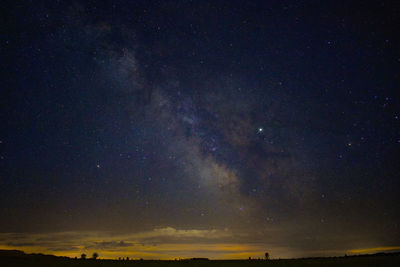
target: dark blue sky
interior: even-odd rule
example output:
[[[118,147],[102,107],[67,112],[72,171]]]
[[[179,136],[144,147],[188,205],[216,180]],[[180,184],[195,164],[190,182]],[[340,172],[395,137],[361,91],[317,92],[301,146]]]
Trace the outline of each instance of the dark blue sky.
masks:
[[[139,233],[151,233],[152,242],[162,245],[171,244],[247,244],[255,247],[243,249],[240,255],[213,250],[193,249],[192,254],[214,257],[258,256],[258,250],[267,249],[279,257],[343,254],[352,249],[399,246],[400,142],[399,78],[400,68],[399,37],[400,5],[395,1],[244,1],[37,1],[15,3],[11,1],[2,4],[4,18],[1,23],[0,46],[1,60],[0,141],[0,246],[34,251],[33,246],[51,253],[58,251],[63,255],[79,254],[82,250],[101,249],[106,256],[110,247],[95,247],[91,239],[83,238],[92,231],[120,249],[122,242],[151,242]],[[34,235],[56,235],[70,231],[81,238],[54,244],[43,243]],[[10,233],[19,234],[31,243],[10,243]],[[168,258],[176,254],[159,251],[147,257]],[[132,243],[128,255],[141,255]]]

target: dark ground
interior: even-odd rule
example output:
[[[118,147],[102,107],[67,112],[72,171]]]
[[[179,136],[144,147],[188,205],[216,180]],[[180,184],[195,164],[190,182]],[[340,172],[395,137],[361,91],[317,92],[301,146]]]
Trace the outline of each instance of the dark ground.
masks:
[[[349,266],[353,267],[362,266],[369,266],[373,267],[380,266],[400,266],[400,254],[395,254],[391,255],[378,255],[351,257],[325,258],[299,259],[269,260],[268,261],[262,260],[203,260],[171,261],[135,260],[126,261],[124,260],[95,260],[87,259],[85,260],[46,256],[12,257],[0,257],[0,266],[14,267],[15,266],[39,267],[46,266],[111,266],[167,266],[251,266],[307,266]]]

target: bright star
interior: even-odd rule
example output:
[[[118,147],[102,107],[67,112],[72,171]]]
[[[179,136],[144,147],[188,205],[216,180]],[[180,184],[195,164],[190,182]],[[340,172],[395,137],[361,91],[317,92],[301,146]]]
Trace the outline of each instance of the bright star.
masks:
[[[259,128],[258,129],[258,133],[259,133],[263,132],[263,128],[261,127]]]

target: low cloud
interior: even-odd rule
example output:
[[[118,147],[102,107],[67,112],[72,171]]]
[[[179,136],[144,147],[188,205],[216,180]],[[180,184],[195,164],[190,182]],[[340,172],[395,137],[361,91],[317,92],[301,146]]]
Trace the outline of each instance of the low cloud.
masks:
[[[103,241],[99,242],[94,242],[93,244],[86,246],[85,245],[85,249],[98,249],[107,250],[116,249],[133,246],[136,244],[131,242],[118,241],[120,242],[114,241]]]
[[[368,248],[356,249],[348,250],[348,253],[359,254],[383,252],[394,251],[400,251],[400,246],[386,246],[384,247],[378,247]]]
[[[359,247],[357,236],[345,236],[338,234],[333,234],[320,239],[316,238],[305,239],[303,234],[308,235],[304,230],[296,227],[295,232],[285,230],[290,226],[278,227],[271,226],[263,230],[258,230],[256,234],[244,231],[227,229],[179,229],[171,227],[163,227],[145,231],[125,233],[85,231],[79,232],[31,233],[0,233],[0,249],[13,249],[22,250],[28,253],[41,253],[73,257],[78,256],[83,253],[89,255],[95,252],[99,253],[101,258],[115,258],[122,257],[156,259],[167,259],[197,257],[205,257],[217,259],[244,259],[250,257],[262,257],[267,250],[273,258],[286,258],[312,256],[338,256],[346,254],[361,254],[400,250],[400,246],[374,246],[358,249],[350,249]],[[329,246],[321,244],[328,242]]]
[[[0,249],[17,249],[22,250],[28,253],[44,253],[67,256],[76,256],[83,252],[90,253],[97,251],[104,257],[109,258],[120,256],[142,257],[153,258],[170,258],[171,251],[175,256],[179,256],[179,251],[187,251],[188,255],[193,251],[199,250],[199,246],[204,250],[208,250],[219,249],[201,241],[210,240],[216,243],[225,238],[231,236],[231,232],[227,230],[209,229],[176,229],[172,227],[165,227],[163,228],[156,228],[152,230],[134,233],[87,232],[69,232],[47,233],[32,233],[18,234],[18,241],[13,240],[15,233],[0,233]]]
[[[170,227],[162,228],[155,229],[151,231],[134,234],[130,238],[135,238],[140,240],[144,239],[164,237],[169,237],[181,239],[184,238],[197,238],[216,239],[230,236],[230,233],[226,230],[222,230],[224,231],[214,229],[210,230],[196,230],[198,229],[181,230]]]

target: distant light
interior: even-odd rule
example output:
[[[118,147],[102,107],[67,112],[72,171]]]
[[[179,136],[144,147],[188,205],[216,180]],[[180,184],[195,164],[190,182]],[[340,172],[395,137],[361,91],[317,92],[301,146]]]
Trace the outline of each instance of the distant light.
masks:
[[[262,133],[263,132],[263,128],[261,127],[259,128],[258,129],[258,133]]]

